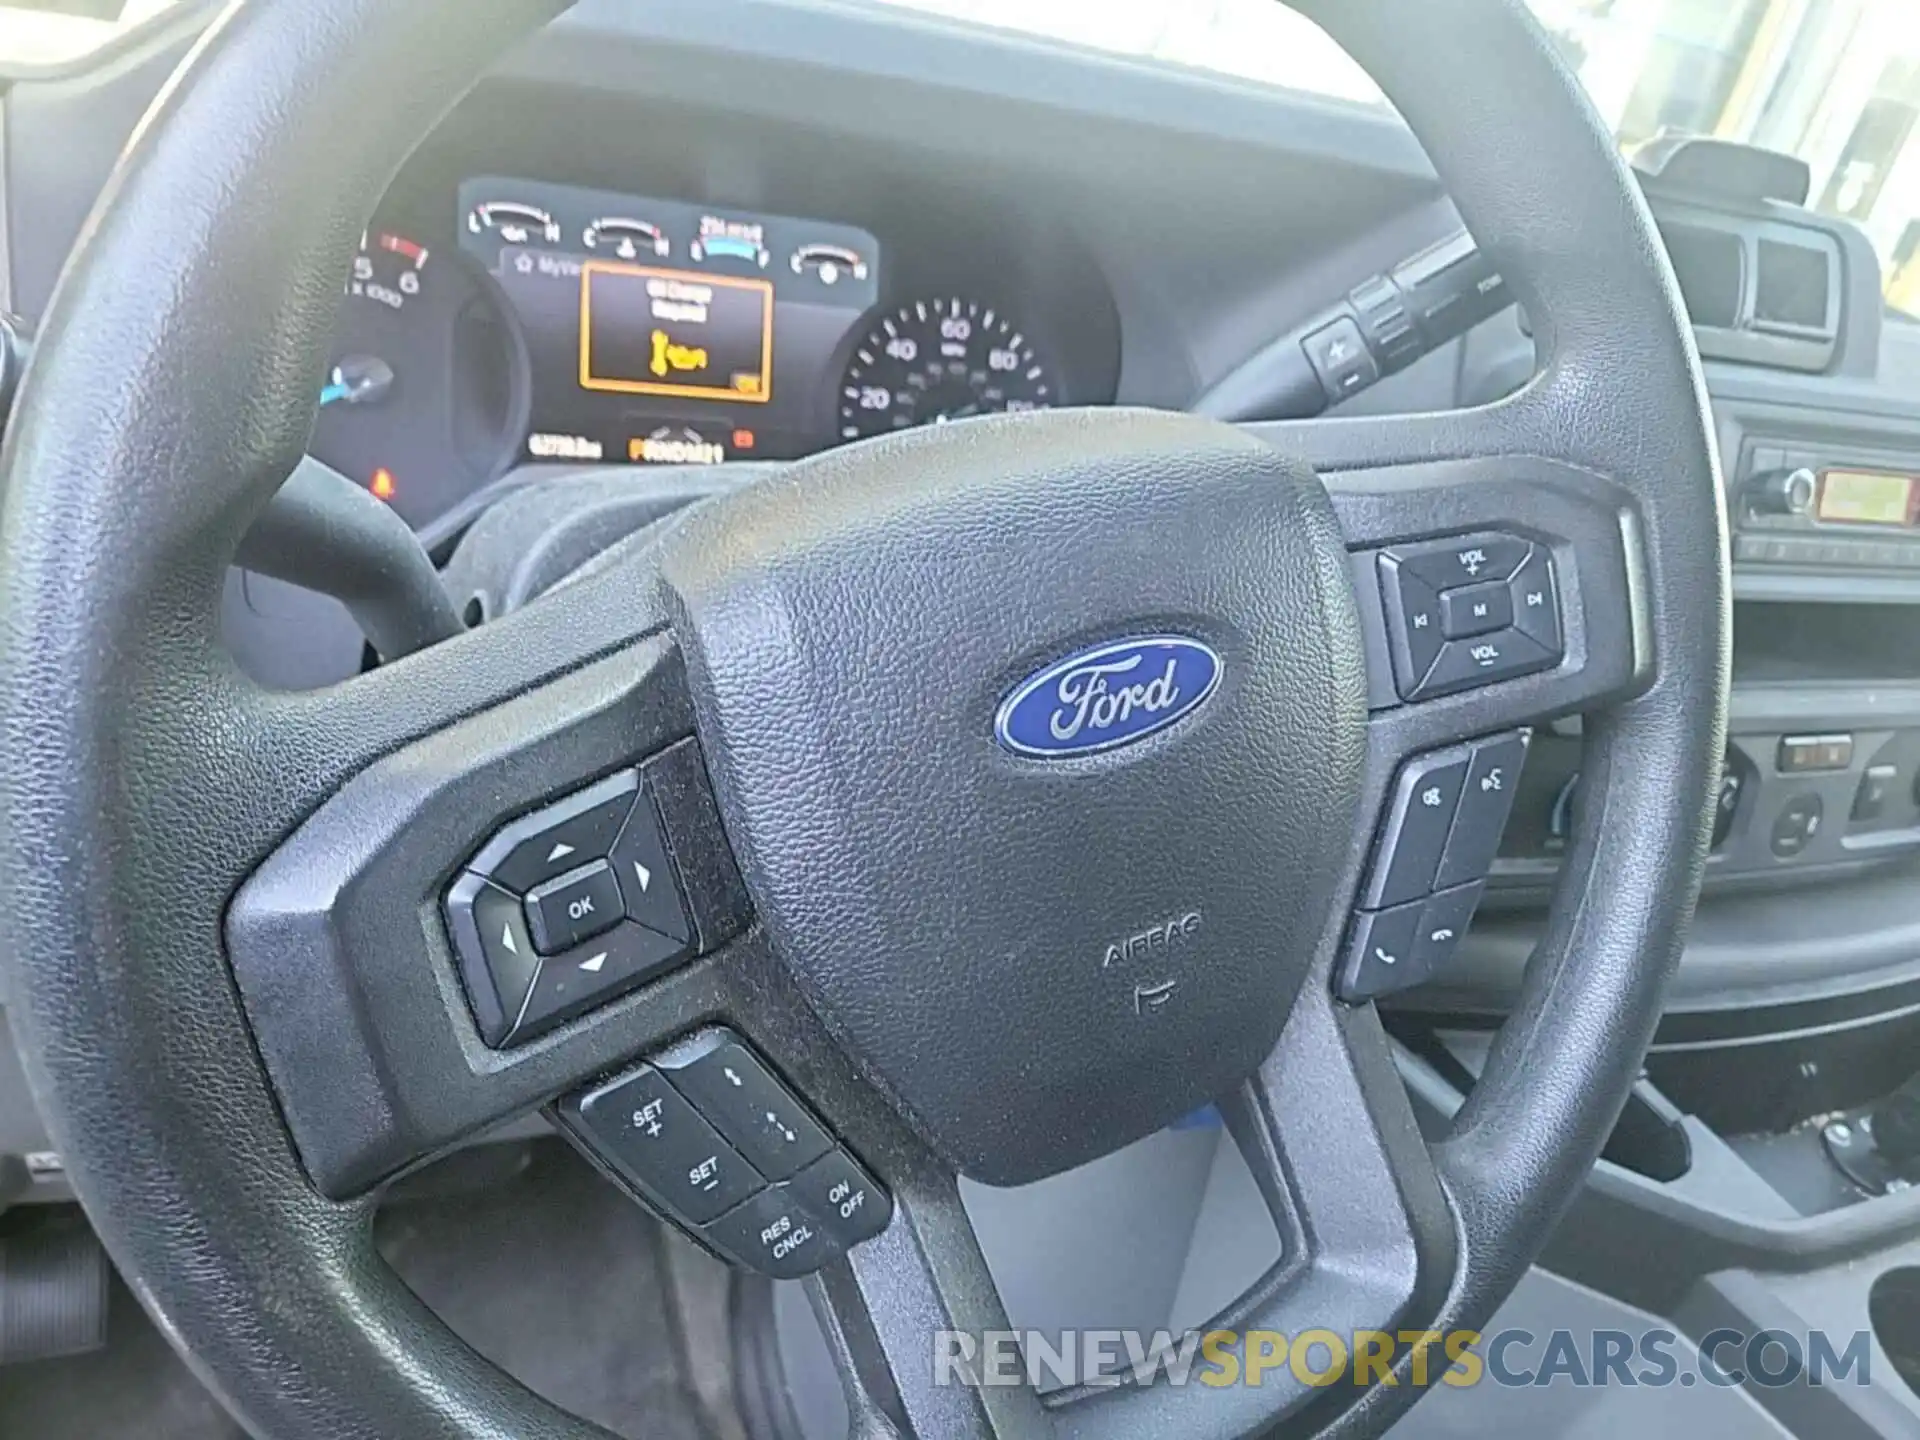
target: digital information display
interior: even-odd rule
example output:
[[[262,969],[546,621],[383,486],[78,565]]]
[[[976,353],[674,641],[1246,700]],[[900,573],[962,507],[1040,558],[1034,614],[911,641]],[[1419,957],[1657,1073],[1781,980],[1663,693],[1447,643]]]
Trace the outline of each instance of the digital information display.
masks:
[[[1829,470],[1822,472],[1817,517],[1822,521],[1879,525],[1908,526],[1913,520],[1914,479],[1908,476],[1883,472]]]
[[[764,405],[771,399],[774,288],[768,281],[593,261],[582,266],[580,384],[585,389],[629,394],[717,398]]]
[[[532,462],[674,464],[797,459],[834,442],[832,390],[858,326],[880,296],[880,250],[874,235],[853,225],[520,178],[477,176],[463,182],[458,196],[460,249],[493,279],[525,349],[530,380],[527,428],[519,458]]]

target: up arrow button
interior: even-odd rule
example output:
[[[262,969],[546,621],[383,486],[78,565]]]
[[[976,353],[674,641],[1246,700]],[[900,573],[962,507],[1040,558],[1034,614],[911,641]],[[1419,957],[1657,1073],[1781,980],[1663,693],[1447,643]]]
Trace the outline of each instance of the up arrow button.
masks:
[[[692,936],[650,788],[644,787],[618,839],[611,858],[621,889],[628,918],[683,944]]]

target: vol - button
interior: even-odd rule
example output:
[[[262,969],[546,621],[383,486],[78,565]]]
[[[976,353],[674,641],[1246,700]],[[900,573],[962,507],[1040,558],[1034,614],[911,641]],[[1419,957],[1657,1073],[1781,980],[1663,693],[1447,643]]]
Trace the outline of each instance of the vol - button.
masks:
[[[1516,628],[1499,633],[1446,643],[1439,657],[1414,698],[1427,699],[1551,668],[1560,658]]]

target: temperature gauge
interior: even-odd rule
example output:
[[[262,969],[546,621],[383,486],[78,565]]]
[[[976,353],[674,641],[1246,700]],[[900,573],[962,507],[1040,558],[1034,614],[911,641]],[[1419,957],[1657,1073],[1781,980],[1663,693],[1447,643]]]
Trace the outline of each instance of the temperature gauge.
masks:
[[[610,216],[598,219],[587,226],[583,235],[583,242],[590,251],[608,250],[622,260],[631,261],[644,252],[661,259],[667,258],[671,251],[670,241],[657,225],[643,220]]]

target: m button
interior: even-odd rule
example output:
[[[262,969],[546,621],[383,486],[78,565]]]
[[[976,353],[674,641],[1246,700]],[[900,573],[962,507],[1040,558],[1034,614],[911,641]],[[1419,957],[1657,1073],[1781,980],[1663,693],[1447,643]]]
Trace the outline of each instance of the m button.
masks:
[[[1441,596],[1444,635],[1448,639],[1463,639],[1502,630],[1512,623],[1512,595],[1504,582],[1460,587]]]

